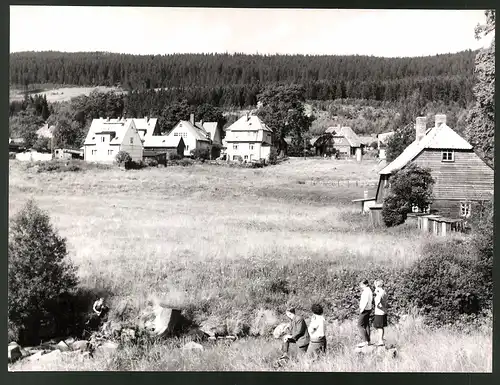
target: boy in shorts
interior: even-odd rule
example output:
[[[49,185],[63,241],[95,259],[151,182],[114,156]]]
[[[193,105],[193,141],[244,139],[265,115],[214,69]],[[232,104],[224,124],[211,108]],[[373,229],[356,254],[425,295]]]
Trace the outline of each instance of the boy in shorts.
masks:
[[[374,318],[373,327],[377,330],[378,339],[377,346],[384,346],[384,328],[387,327],[387,294],[383,288],[383,280],[375,280],[374,284],[375,288],[374,295],[375,293],[374,304],[375,302]]]

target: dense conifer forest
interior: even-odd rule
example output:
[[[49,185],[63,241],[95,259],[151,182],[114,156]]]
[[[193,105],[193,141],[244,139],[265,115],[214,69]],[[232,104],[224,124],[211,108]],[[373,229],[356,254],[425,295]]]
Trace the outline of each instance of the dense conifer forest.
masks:
[[[84,86],[119,86],[129,91],[142,92],[159,88],[165,88],[160,98],[166,102],[185,99],[194,104],[206,103],[222,107],[242,107],[256,105],[258,94],[269,84],[302,84],[305,89],[305,98],[309,100],[361,99],[381,101],[404,101],[417,90],[423,103],[439,100],[447,104],[454,102],[464,107],[473,100],[472,90],[474,82],[473,74],[476,51],[469,50],[453,54],[408,58],[386,58],[367,56],[254,55],[242,54],[204,54],[138,55],[91,52],[74,53],[52,52],[20,52],[10,54],[10,85],[28,87],[33,84],[44,84],[48,83]]]

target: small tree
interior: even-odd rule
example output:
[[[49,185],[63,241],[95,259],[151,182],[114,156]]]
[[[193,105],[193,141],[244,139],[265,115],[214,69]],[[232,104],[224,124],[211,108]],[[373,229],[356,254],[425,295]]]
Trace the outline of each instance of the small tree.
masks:
[[[116,156],[115,159],[119,166],[124,165],[126,166],[129,165],[132,161],[132,159],[129,153],[124,151],[119,151]]]
[[[29,201],[23,209],[12,219],[9,227],[8,262],[8,317],[13,329],[17,328],[23,333],[24,339],[37,340],[41,325],[53,323],[57,316],[54,312],[54,303],[65,294],[71,293],[77,284],[76,269],[67,259],[66,242],[51,225],[47,214],[39,209],[33,201]]]
[[[418,207],[420,211],[424,211],[432,201],[432,189],[434,182],[429,168],[422,168],[413,163],[399,171],[390,178],[390,191],[384,201],[382,211],[382,215],[384,222],[387,226],[393,226],[401,224],[406,220],[407,214],[411,212],[413,206]]]
[[[277,149],[273,146],[270,150],[269,160],[269,164],[274,165],[277,163],[278,153]]]
[[[409,146],[415,139],[415,130],[413,124],[409,124],[401,128],[396,129],[394,133],[387,142],[386,151],[387,161],[390,162],[393,160],[403,152],[405,148]]]

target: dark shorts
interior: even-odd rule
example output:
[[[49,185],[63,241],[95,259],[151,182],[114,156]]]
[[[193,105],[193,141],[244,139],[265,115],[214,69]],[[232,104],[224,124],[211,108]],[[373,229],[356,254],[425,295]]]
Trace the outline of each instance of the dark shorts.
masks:
[[[369,326],[369,325],[371,310],[366,310],[359,314],[358,321],[358,326],[362,327],[366,327]]]
[[[382,328],[387,327],[387,314],[383,314],[385,315],[376,315],[374,316],[373,327],[376,328]]]

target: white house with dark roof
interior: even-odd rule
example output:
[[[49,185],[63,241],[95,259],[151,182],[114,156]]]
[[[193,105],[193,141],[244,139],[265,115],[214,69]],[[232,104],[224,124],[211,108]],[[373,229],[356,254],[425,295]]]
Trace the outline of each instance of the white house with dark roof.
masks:
[[[196,126],[194,120],[194,116],[192,113],[190,121],[181,120],[176,125],[167,135],[167,136],[175,138],[183,138],[184,143],[185,145],[184,156],[191,156],[191,151],[197,149],[209,149],[211,142],[210,134],[202,128]]]
[[[132,119],[139,134],[142,140],[144,141],[146,137],[155,135],[159,135],[159,128],[157,124],[158,118],[143,117],[145,118],[136,118]]]
[[[244,161],[249,161],[264,159],[269,159],[270,151],[272,144],[272,131],[258,116],[252,115],[244,115],[226,129],[226,135],[222,145],[226,148],[227,160],[237,160],[239,156]]]
[[[140,161],[143,157],[143,149],[142,140],[135,126],[134,120],[121,118],[116,119],[102,118],[93,120],[84,143],[84,157],[85,161],[94,162],[113,162],[118,152],[123,151],[128,152],[133,161]]]

